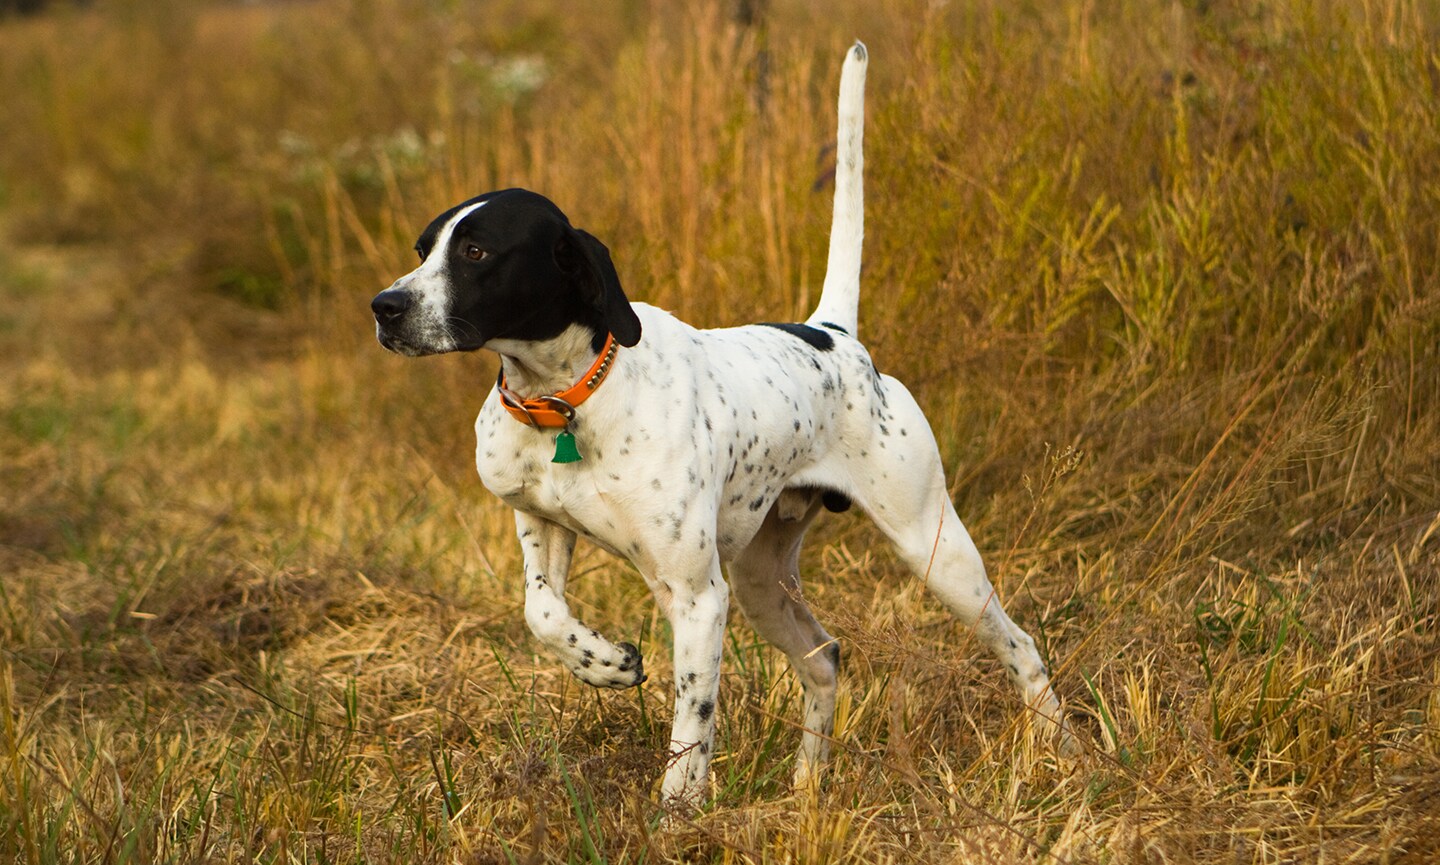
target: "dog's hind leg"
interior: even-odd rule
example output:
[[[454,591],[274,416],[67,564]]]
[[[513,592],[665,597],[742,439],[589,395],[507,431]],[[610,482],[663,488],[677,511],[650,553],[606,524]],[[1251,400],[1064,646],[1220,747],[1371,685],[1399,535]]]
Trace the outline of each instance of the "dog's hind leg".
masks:
[[[1032,638],[1009,618],[988,578],[979,553],[950,501],[935,440],[924,414],[904,386],[891,377],[882,376],[875,395],[876,420],[869,442],[846,444],[852,460],[860,456],[860,469],[852,474],[854,497],[895,545],[906,564],[960,620],[969,626],[1002,662],[1043,732],[1058,737],[1062,752],[1073,751],[1074,743],[1064,723],[1061,707]]]
[[[804,688],[804,729],[795,767],[795,784],[801,787],[813,779],[828,755],[836,697],[836,685],[840,655],[838,644],[818,623],[801,596],[798,566],[799,551],[806,530],[820,508],[819,491],[786,492],[767,515],[759,532],[742,553],[728,565],[732,590],[749,623],[763,638],[786,654]]]
[[[541,643],[581,680],[596,687],[626,688],[638,685],[646,679],[639,650],[630,643],[614,644],[577,620],[571,613],[563,594],[576,538],[574,533],[552,522],[517,511],[516,522],[524,560],[525,582],[525,618],[532,632]]]

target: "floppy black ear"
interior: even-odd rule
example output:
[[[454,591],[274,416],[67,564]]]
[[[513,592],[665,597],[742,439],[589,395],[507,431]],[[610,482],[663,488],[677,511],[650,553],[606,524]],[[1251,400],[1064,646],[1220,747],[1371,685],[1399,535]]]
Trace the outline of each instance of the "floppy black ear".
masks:
[[[607,248],[602,242],[583,230],[569,228],[566,241],[578,255],[579,270],[587,301],[597,310],[603,323],[620,345],[629,347],[638,343],[641,336],[641,324],[622,288]]]

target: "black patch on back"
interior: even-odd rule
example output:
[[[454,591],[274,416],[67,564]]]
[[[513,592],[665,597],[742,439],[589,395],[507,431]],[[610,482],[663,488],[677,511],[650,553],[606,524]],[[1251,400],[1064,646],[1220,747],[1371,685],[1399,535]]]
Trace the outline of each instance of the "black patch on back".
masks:
[[[833,337],[824,331],[808,325],[799,323],[781,323],[761,322],[761,326],[776,328],[792,335],[802,340],[818,351],[830,351],[834,345]]]

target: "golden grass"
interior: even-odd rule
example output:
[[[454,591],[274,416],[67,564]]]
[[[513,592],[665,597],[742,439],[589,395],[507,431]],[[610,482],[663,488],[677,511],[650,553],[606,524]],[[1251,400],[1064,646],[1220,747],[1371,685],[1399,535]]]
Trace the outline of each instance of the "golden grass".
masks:
[[[113,0],[90,10],[0,21],[0,490],[0,855],[21,862],[1425,862],[1440,854],[1440,291],[1440,20],[1430,4],[1401,0],[1283,0],[1260,7],[1225,3],[771,3],[759,26],[736,25],[726,4],[491,2],[222,4]],[[681,826],[661,830],[654,795],[669,721],[667,628],[629,566],[582,547],[571,594],[582,617],[645,648],[652,681],[634,693],[595,693],[538,655],[523,626],[511,516],[480,488],[470,459],[472,418],[494,369],[485,356],[402,361],[373,344],[367,300],[410,264],[413,235],[436,211],[481,190],[515,184],[539,188],[610,245],[629,293],[707,325],[804,317],[819,290],[829,212],[826,157],[839,52],[857,35],[871,47],[864,335],[881,366],[910,383],[936,426],[958,503],[1014,616],[1041,642],[1088,747],[1071,762],[1035,742],[996,664],[911,580],[861,518],[833,517],[818,528],[804,563],[808,597],[847,652],[833,764],[820,791],[789,789],[800,687],[738,617],[729,632],[713,804]]]

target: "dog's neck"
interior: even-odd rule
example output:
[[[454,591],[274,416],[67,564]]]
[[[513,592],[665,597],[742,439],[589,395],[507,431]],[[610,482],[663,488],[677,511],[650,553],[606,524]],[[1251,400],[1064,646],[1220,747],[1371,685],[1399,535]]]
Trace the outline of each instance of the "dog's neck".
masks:
[[[592,346],[596,338],[593,329],[579,324],[572,324],[554,338],[536,341],[507,339],[501,338],[492,340],[485,346],[499,353],[508,388],[523,397],[532,398],[559,392],[569,388],[585,376],[599,354]]]

